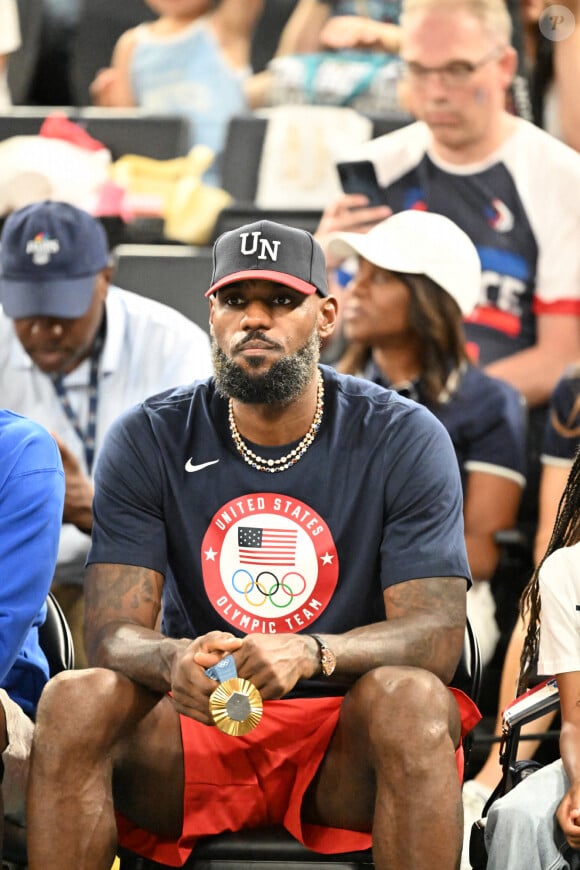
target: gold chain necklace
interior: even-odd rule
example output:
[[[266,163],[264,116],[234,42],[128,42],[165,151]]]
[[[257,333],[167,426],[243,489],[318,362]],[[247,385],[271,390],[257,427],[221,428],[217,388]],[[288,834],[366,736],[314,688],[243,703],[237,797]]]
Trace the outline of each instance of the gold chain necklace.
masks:
[[[233,401],[230,397],[228,404],[228,417],[231,436],[238,451],[246,463],[256,470],[273,473],[286,470],[298,462],[315,439],[322,420],[324,408],[324,385],[322,375],[318,372],[317,400],[315,414],[311,425],[307,433],[297,446],[287,454],[279,459],[266,459],[253,452],[244,441],[237,428],[233,411]]]

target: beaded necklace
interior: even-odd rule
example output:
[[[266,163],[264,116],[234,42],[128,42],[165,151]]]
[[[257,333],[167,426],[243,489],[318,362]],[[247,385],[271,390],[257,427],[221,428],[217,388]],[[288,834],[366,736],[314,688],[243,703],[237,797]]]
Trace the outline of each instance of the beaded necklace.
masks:
[[[233,410],[233,401],[230,397],[228,404],[228,417],[231,436],[238,451],[247,464],[259,471],[272,473],[286,470],[298,462],[315,439],[322,420],[324,408],[324,385],[322,377],[319,371],[318,376],[317,399],[315,414],[311,425],[305,436],[293,450],[278,459],[266,459],[253,452],[247,445],[240,434],[235,422]]]

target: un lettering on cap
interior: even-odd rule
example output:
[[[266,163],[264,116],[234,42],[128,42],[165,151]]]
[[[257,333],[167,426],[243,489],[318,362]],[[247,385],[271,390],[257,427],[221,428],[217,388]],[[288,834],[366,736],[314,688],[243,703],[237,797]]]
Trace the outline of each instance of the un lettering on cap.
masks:
[[[312,235],[305,230],[264,220],[222,234],[214,243],[214,266],[210,289],[205,293],[207,297],[227,285],[246,280],[260,280],[276,282],[294,289],[306,295],[318,293],[323,296],[328,295],[324,253]]]
[[[277,262],[278,252],[282,240],[272,240],[264,237],[259,230],[252,232],[244,232],[240,233],[240,238],[241,242],[240,251],[242,255],[250,256],[255,254],[258,260],[269,260],[273,262]],[[249,239],[253,240],[250,243]]]

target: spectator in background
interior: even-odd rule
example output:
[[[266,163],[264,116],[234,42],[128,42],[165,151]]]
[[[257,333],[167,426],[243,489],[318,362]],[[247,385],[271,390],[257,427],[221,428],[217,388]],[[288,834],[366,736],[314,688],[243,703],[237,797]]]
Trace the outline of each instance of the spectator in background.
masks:
[[[71,205],[52,201],[32,204],[12,213],[5,222],[0,240],[0,394],[6,407],[37,420],[56,436],[66,473],[64,521],[53,588],[71,625],[78,664],[85,663],[82,639],[82,581],[85,557],[90,543],[94,465],[107,429],[120,413],[153,393],[206,376],[212,365],[208,337],[203,330],[170,307],[109,285],[112,271],[104,228],[95,218]]]
[[[580,83],[580,2],[576,0],[566,0],[558,5],[558,23],[551,24],[550,18],[549,3],[544,0],[520,0],[521,16],[523,27],[523,53],[524,69],[530,83],[530,91],[534,121],[543,129],[561,139],[576,150],[580,152],[580,101],[577,96]],[[564,17],[567,9],[570,18]]]
[[[580,593],[580,475],[580,454],[577,453],[570,471],[547,550],[524,592],[521,610],[527,628],[522,657],[522,681],[524,688],[538,673],[556,676],[559,692],[561,724],[559,747],[561,758],[533,773],[490,807],[485,832],[485,842],[488,854],[487,870],[544,870],[548,868],[577,868],[580,855],[580,768],[579,698],[580,690],[580,634],[578,628],[578,604]]]
[[[351,343],[337,366],[339,371],[362,376],[426,405],[446,426],[454,446],[462,479],[464,498],[464,532],[473,585],[467,596],[468,615],[480,642],[483,664],[490,662],[500,633],[494,617],[495,605],[489,585],[501,555],[494,536],[499,530],[514,529],[524,481],[526,436],[524,407],[521,395],[507,383],[491,378],[469,362],[462,326],[462,313],[468,316],[477,300],[482,276],[477,251],[467,235],[444,216],[425,212],[407,211],[392,216],[366,234],[343,233],[333,237],[329,243],[329,254],[358,257],[357,269],[344,294],[343,311],[344,334]]]
[[[7,78],[7,68],[9,55],[20,47],[20,30],[17,4],[15,0],[0,0],[0,110],[7,108],[11,105],[11,98]]]
[[[278,55],[318,51],[325,49],[364,48],[375,49],[394,54],[398,53],[400,43],[399,20],[401,4],[400,0],[371,0],[361,8],[361,4],[350,0],[299,0],[282,32],[277,51]]]
[[[283,30],[277,50],[277,55],[307,52],[313,52],[323,49],[361,48],[378,49],[388,53],[398,54],[401,42],[400,19],[402,0],[369,0],[363,4],[352,0],[298,0]],[[518,0],[507,0],[507,7],[513,19]],[[517,50],[520,45],[519,26],[515,33]]]
[[[539,495],[538,524],[534,544],[534,563],[538,566],[547,550],[554,526],[559,503],[565,488],[571,468],[580,445],[580,365],[574,365],[567,369],[559,380],[552,395],[544,439]],[[464,835],[465,849],[468,843],[473,822],[480,818],[485,804],[502,776],[498,746],[502,731],[502,710],[517,696],[520,662],[527,625],[519,618],[511,635],[503,665],[499,694],[498,713],[494,733],[498,740],[491,748],[483,765],[476,775],[464,784],[463,795],[465,831]],[[522,727],[522,734],[530,733],[541,734],[553,722],[553,713]],[[518,759],[533,758],[540,741],[527,739],[519,743]]]
[[[252,107],[281,103],[285,93],[284,78],[296,79],[296,58],[291,67],[280,66],[285,57],[303,54],[316,56],[320,52],[351,55],[356,52],[379,53],[383,55],[382,62],[384,66],[400,52],[401,30],[399,24],[402,0],[369,0],[363,4],[352,0],[298,0],[282,32],[271,68],[253,77],[248,87]],[[507,96],[506,105],[512,113],[531,118],[527,81],[517,74]],[[404,112],[400,103],[392,98],[381,101],[376,98],[360,102],[360,111],[374,115]],[[513,22],[513,44],[519,55],[521,51],[521,33],[518,0],[507,0],[507,7]],[[349,104],[358,107],[359,86]],[[330,87],[330,69],[324,77],[324,88]],[[390,90],[390,80],[388,76],[382,83],[382,87]],[[295,98],[291,87],[287,94]],[[371,75],[372,68],[369,64],[367,76]],[[311,64],[308,73],[312,75]],[[305,86],[311,89],[312,83]]]
[[[266,69],[249,79],[246,89],[251,106],[255,108],[267,105],[282,105],[288,102],[327,102],[339,105],[350,105],[361,110],[358,98],[362,98],[379,68],[369,56],[380,54],[379,65],[385,66],[391,57],[398,53],[400,36],[398,23],[401,3],[397,0],[372,0],[363,6],[351,0],[298,0],[282,31],[274,57]],[[361,70],[356,76],[352,67],[348,73],[335,66],[335,58],[343,55],[350,61],[356,56]],[[381,106],[397,103],[395,99],[376,95],[361,104],[379,113]],[[383,91],[393,90],[396,98],[396,81],[394,75],[390,83],[388,79],[380,83]],[[324,68],[317,68],[325,53],[332,62]],[[364,54],[369,55],[368,63],[363,63]],[[296,55],[305,55],[301,64]],[[319,78],[323,81],[319,89],[316,84]],[[347,78],[351,83],[345,84],[340,78]],[[301,84],[296,80],[302,76]]]
[[[2,772],[0,790],[0,862],[2,857],[4,816],[23,827],[25,818],[25,794],[34,720],[39,697],[49,677],[48,663],[39,643],[38,629],[46,617],[46,599],[53,575],[61,526],[65,484],[62,464],[56,442],[43,427],[8,410],[0,409],[0,578],[0,747]]]
[[[213,3],[209,0],[146,0],[147,5],[159,13],[159,18],[126,31],[119,39],[115,47],[110,67],[98,73],[91,87],[92,101],[99,106],[125,107],[138,106],[163,114],[184,114],[191,123],[191,145],[202,144],[210,148],[216,159],[206,172],[204,178],[209,183],[220,184],[219,157],[223,149],[229,118],[248,109],[244,85],[251,73],[250,60],[251,37],[265,0],[219,0]]]
[[[476,246],[483,266],[480,301],[466,323],[466,337],[488,373],[510,382],[523,393],[530,408],[545,405],[563,368],[580,357],[580,155],[529,123],[505,112],[505,93],[516,67],[516,53],[510,46],[510,19],[503,0],[409,0],[403,5],[401,54],[406,64],[405,85],[409,104],[420,121],[374,140],[359,148],[352,159],[370,159],[374,163],[386,203],[396,212],[410,207],[443,213],[465,230]],[[367,208],[364,196],[343,196],[326,208],[317,234],[320,239],[330,231],[365,230],[384,217],[383,207]]]

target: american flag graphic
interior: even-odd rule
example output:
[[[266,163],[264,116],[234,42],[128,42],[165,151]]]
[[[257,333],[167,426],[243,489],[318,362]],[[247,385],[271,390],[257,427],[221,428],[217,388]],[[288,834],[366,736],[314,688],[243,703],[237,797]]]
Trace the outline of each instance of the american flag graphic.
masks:
[[[297,530],[271,529],[252,527],[238,527],[238,544],[239,560],[241,564],[294,566],[297,537]]]

